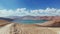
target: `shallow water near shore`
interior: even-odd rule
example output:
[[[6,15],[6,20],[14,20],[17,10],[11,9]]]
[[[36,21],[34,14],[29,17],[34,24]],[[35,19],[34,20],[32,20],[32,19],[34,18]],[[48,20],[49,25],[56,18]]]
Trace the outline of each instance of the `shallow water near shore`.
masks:
[[[11,21],[14,22],[26,24],[32,24],[39,23],[43,23],[49,20],[13,20],[15,21]]]

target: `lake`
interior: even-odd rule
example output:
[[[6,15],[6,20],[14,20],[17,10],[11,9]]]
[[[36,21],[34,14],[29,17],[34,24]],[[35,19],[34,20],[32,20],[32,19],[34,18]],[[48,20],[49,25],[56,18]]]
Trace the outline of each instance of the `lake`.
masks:
[[[14,20],[13,22],[21,23],[26,24],[32,24],[39,23],[43,23],[49,20]]]

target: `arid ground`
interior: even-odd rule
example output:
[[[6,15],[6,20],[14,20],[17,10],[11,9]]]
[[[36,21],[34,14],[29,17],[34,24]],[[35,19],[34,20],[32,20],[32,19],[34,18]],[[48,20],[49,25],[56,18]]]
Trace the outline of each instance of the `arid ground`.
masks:
[[[21,24],[9,22],[4,20],[0,20],[0,34],[60,34],[60,27],[48,27],[37,24]],[[52,20],[52,22],[53,22],[53,21]]]

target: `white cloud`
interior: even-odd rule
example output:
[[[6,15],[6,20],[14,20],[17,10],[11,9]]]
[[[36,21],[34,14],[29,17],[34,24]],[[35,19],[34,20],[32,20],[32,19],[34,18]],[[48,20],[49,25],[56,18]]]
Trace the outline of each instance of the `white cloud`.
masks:
[[[13,16],[24,16],[28,15],[35,16],[56,16],[56,15],[60,16],[60,9],[51,8],[41,9],[33,10],[29,10],[25,8],[19,8],[15,10],[10,10],[12,9],[8,10],[6,9],[0,10],[0,17]]]
[[[55,11],[58,9],[50,8],[52,9],[48,8],[46,9],[41,9],[35,10],[31,10],[32,15],[39,16],[55,16],[59,13],[56,13],[59,11]]]

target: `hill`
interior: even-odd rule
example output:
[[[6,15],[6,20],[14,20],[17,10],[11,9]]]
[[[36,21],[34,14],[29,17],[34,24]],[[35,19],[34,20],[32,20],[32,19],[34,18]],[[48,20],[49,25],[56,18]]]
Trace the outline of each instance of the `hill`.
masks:
[[[41,24],[36,24],[38,25],[48,27],[60,27],[60,19],[53,19],[55,20],[48,21]]]

